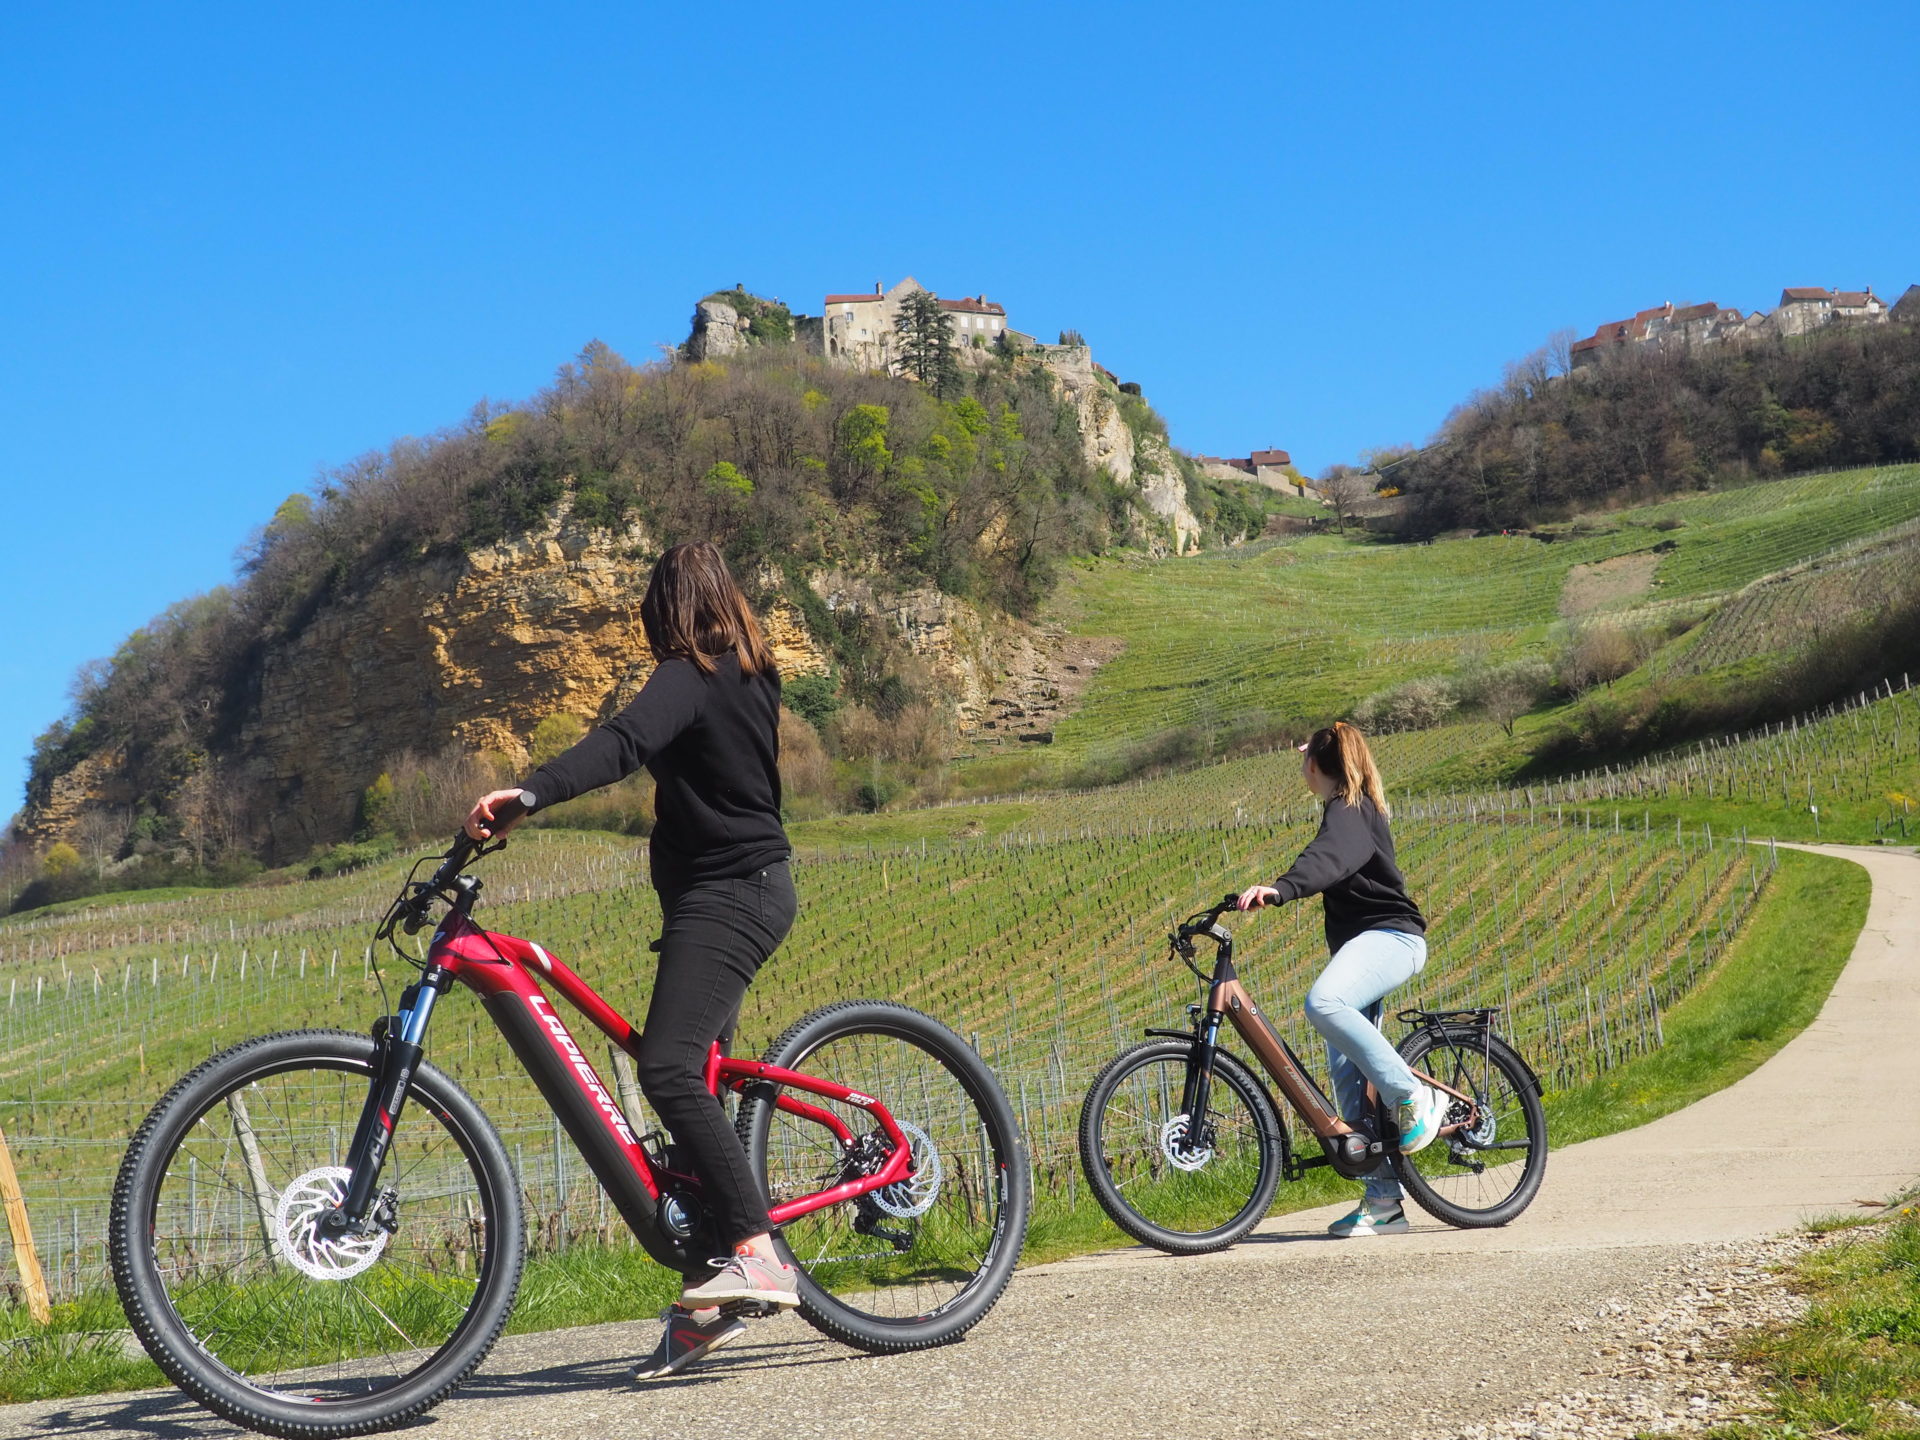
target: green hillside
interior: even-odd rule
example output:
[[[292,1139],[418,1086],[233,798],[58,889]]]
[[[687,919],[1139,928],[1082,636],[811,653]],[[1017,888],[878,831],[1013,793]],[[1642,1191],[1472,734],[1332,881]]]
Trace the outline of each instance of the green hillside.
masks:
[[[1216,752],[1239,736],[1275,733],[1349,714],[1364,697],[1418,677],[1533,656],[1547,661],[1580,620],[1639,629],[1663,650],[1646,661],[1648,673],[1712,674],[1813,638],[1810,622],[1756,619],[1756,612],[1795,610],[1832,624],[1884,598],[1893,579],[1913,573],[1913,523],[1920,514],[1920,465],[1799,477],[1588,517],[1544,530],[1409,545],[1335,534],[1266,542],[1160,564],[1130,558],[1085,563],[1064,583],[1056,608],[1076,634],[1119,637],[1125,648],[1096,674],[1076,709],[1057,728],[1041,774],[1110,765],[1158,733],[1172,755]],[[1407,761],[1391,772],[1402,789],[1456,788],[1496,782],[1525,763],[1532,743],[1564,720],[1552,699],[1518,721],[1512,740],[1490,723],[1452,729],[1446,740],[1393,736],[1382,749]],[[1638,558],[1623,582],[1580,590],[1588,567]]]

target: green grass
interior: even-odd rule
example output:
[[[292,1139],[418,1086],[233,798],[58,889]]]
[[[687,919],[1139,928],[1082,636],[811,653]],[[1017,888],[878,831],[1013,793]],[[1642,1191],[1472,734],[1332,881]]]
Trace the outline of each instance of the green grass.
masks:
[[[22,918],[40,919],[54,917],[104,913],[124,908],[190,898],[215,893],[223,887],[169,886],[141,890],[109,891],[43,906],[29,912]]]
[[[1507,658],[1516,650],[1542,645],[1558,617],[1561,591],[1573,566],[1664,546],[1649,595],[1620,605],[1704,604],[1781,569],[1920,517],[1920,467],[1906,466],[1802,477],[1617,512],[1571,528],[1554,544],[1515,534],[1402,546],[1361,537],[1315,536],[1154,563],[1133,558],[1082,565],[1064,584],[1057,608],[1077,633],[1121,637],[1127,648],[1096,675],[1078,709],[1057,728],[1053,762],[1062,765],[1172,726],[1225,727],[1250,714],[1323,718],[1345,712],[1358,698],[1406,678],[1450,669],[1471,649]]]
[[[1908,1203],[1888,1220],[1857,1229],[1850,1237],[1802,1258],[1794,1267],[1793,1282],[1810,1297],[1808,1314],[1780,1330],[1749,1335],[1738,1347],[1739,1358],[1763,1367],[1769,1376],[1768,1414],[1711,1431],[1712,1440],[1799,1440],[1815,1436],[1848,1436],[1866,1440],[1910,1440],[1920,1432],[1920,1210]]]
[[[168,1383],[133,1337],[114,1293],[95,1288],[79,1298],[53,1307],[52,1324],[41,1329],[18,1307],[0,1307],[0,1404],[153,1387]],[[506,1333],[532,1333],[570,1326],[649,1318],[676,1299],[682,1279],[654,1263],[636,1244],[579,1244],[558,1252],[529,1257]],[[249,1370],[258,1370],[277,1337],[264,1325],[255,1333],[224,1335],[223,1354],[252,1356]],[[280,1361],[291,1368],[310,1359],[298,1350],[283,1350]]]

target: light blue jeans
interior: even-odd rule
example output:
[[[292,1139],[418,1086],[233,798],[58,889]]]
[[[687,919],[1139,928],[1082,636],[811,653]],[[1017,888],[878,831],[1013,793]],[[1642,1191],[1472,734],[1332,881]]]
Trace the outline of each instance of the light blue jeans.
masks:
[[[1367,1115],[1366,1085],[1369,1081],[1389,1108],[1413,1097],[1417,1083],[1411,1071],[1379,1028],[1383,998],[1422,970],[1428,950],[1424,937],[1385,929],[1367,930],[1340,947],[1308,992],[1304,1007],[1306,1018],[1326,1041],[1336,1106],[1344,1119],[1355,1124]],[[1387,1160],[1363,1180],[1366,1198],[1378,1201],[1399,1201],[1402,1192]]]

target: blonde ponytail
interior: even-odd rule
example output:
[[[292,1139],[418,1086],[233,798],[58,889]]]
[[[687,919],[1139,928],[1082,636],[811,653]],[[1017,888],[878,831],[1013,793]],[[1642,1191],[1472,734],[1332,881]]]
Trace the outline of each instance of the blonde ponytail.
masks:
[[[1381,776],[1364,737],[1359,730],[1343,721],[1336,721],[1333,726],[1316,731],[1305,746],[1305,752],[1321,772],[1335,783],[1337,797],[1356,807],[1363,796],[1372,802],[1381,815],[1390,817],[1391,811],[1386,800]]]

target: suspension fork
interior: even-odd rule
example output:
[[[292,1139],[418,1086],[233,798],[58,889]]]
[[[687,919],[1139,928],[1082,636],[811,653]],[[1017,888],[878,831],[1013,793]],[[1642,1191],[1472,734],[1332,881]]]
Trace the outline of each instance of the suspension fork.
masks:
[[[1218,1032],[1223,1019],[1223,1012],[1209,1007],[1197,1023],[1182,1096],[1182,1109],[1188,1120],[1184,1148],[1199,1149],[1204,1147],[1203,1130],[1218,1043]]]
[[[320,1229],[329,1234],[363,1233],[375,1201],[381,1170],[423,1054],[427,1026],[437,1000],[451,981],[451,973],[436,965],[403,991],[399,1010],[393,1020],[380,1028],[380,1051],[367,1096],[344,1162],[351,1173],[346,1193],[337,1207],[320,1217]]]

